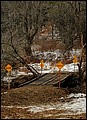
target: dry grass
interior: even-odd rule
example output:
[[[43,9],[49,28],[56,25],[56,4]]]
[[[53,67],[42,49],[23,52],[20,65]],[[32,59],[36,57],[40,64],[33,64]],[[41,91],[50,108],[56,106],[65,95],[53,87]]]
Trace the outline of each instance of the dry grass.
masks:
[[[65,89],[60,88],[60,90],[58,87],[48,86],[26,86],[28,87],[23,87],[9,90],[8,89],[7,94],[2,95],[2,97],[1,97],[3,100],[1,100],[1,104],[4,105],[28,105],[37,104],[41,104],[53,102],[57,102],[59,99],[59,98],[64,96],[68,94],[68,91]],[[3,102],[4,99],[5,102]]]
[[[22,87],[14,89],[8,90],[7,93],[1,95],[1,105],[9,106],[13,105],[13,106],[17,105],[20,106],[25,105],[23,106],[35,105],[42,104],[42,105],[58,102],[60,102],[59,98],[62,97],[67,96],[65,95],[69,94],[68,90],[66,89],[61,88],[59,89],[58,87],[48,86],[25,86],[27,87]],[[78,119],[86,119],[86,115],[85,113],[81,114],[74,115],[72,114],[68,114],[68,111],[62,110],[49,110],[36,113],[35,113],[28,111],[27,112],[28,108],[23,108],[25,109],[20,108],[16,108],[16,107],[11,108],[1,107],[1,119],[5,118],[6,119],[56,119],[61,118]]]

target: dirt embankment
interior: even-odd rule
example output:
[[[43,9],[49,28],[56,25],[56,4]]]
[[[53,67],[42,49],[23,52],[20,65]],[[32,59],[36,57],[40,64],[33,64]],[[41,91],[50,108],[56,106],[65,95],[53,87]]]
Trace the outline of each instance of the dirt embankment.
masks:
[[[48,86],[25,86],[27,87],[23,87],[12,89],[7,91],[7,93],[3,95],[2,93],[2,95],[1,104],[4,105],[10,105],[8,104],[13,105],[25,105],[38,104],[42,104],[52,102],[56,102],[58,101],[60,97],[64,97],[65,96],[69,93],[67,89],[60,88],[60,90],[58,87]]]
[[[18,108],[15,106],[23,106],[40,105],[40,104],[44,105],[57,102],[65,102],[66,100],[61,101],[60,97],[66,97],[69,93],[69,91],[68,90],[64,88],[60,88],[60,90],[58,87],[48,86],[24,86],[26,87],[14,88],[16,89],[7,90],[7,92],[1,94],[1,118],[4,119],[56,119],[61,118],[78,119],[86,119],[86,115],[85,113],[74,115],[69,115],[68,116],[67,111],[63,110],[51,110],[35,113],[28,111],[27,112],[28,108]],[[8,106],[6,107],[3,106]]]

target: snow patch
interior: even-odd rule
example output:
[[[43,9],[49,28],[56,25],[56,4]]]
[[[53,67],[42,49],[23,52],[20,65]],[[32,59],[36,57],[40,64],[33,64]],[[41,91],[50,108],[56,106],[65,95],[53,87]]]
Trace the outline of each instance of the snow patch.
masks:
[[[28,111],[34,112],[34,113],[43,111],[48,110],[53,110],[54,109],[59,110],[63,109],[64,110],[70,110],[72,112],[80,114],[81,113],[86,113],[86,94],[79,93],[77,94],[72,94],[74,93],[70,94],[70,95],[66,97],[69,98],[74,97],[72,101],[70,102],[62,103],[58,104],[60,103],[56,104],[49,105],[43,106],[38,106],[40,107],[36,106],[31,106],[31,107]],[[63,100],[63,97],[62,98]]]
[[[39,105],[35,106],[37,105],[29,106],[0,106],[2,107],[13,108],[13,107],[15,108],[28,109],[26,110],[34,113],[46,111],[51,110],[66,110],[66,113],[64,114],[63,112],[63,115],[66,115],[66,114],[70,115],[74,115],[84,113],[86,113],[86,94],[82,94],[82,93],[75,94],[71,93],[70,95],[66,96],[67,99],[71,98],[73,99],[69,102],[64,101],[66,102],[64,102],[52,103],[48,105],[41,105],[37,106]],[[60,99],[64,99],[62,96]]]
[[[63,103],[65,102],[52,103],[48,105],[43,105],[35,106],[37,105],[29,106],[0,106],[2,107],[13,108],[13,107],[17,108],[26,109],[27,107],[28,110],[26,111],[30,111],[35,113],[44,111],[49,110],[67,110],[72,113],[77,114],[75,113],[79,114],[82,113],[86,113],[86,94],[82,94],[82,93],[75,94],[71,93],[70,95],[66,96],[67,100],[68,98],[72,98],[73,97],[72,101],[68,102]],[[62,99],[63,99],[63,97],[59,98]]]
[[[30,111],[35,113],[44,111],[49,110],[51,110],[56,109],[50,105],[42,106],[44,105],[40,106],[31,106],[30,105],[29,110],[26,111]]]
[[[3,92],[0,94],[7,94],[7,92]]]
[[[72,93],[70,95],[69,94],[67,98],[72,98],[72,97],[76,98],[81,97],[86,97],[86,94],[82,93],[77,93],[79,94],[74,93],[76,94]]]

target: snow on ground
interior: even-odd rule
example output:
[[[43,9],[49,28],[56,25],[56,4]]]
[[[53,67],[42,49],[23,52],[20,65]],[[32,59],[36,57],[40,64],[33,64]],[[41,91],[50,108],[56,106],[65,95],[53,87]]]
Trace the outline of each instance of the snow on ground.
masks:
[[[18,71],[17,76],[22,75],[33,75],[33,73],[29,73],[21,72]]]
[[[58,66],[57,68],[55,64],[53,67],[49,64],[51,63],[44,63],[44,66],[42,70],[42,73],[51,73],[59,71]],[[69,64],[64,65],[64,67],[60,70],[62,71],[73,72],[77,72],[78,70],[77,62],[76,64],[72,63],[71,63]],[[34,63],[36,64],[29,64],[32,66],[37,69],[38,72],[41,73],[41,68],[39,63]]]
[[[66,110],[70,110],[68,111],[73,112],[78,114],[82,113],[86,113],[86,94],[82,94],[82,93],[75,94],[71,93],[68,97],[67,95],[67,98],[72,98],[72,94],[74,98],[73,97],[72,101],[63,103],[62,102],[57,104],[57,103],[49,105],[41,106],[30,106],[29,110],[28,111],[34,112],[34,113],[43,111],[48,110],[54,110],[52,109],[59,110],[63,110],[61,109]]]
[[[44,63],[44,67],[41,73],[40,63],[39,65],[39,63],[29,64],[30,65],[34,67],[38,72],[43,74],[46,73],[51,73],[59,71],[59,69],[58,68],[54,66],[55,67],[50,66],[49,60],[51,57],[52,61],[56,61],[54,60],[58,59],[59,56],[62,60],[62,57],[61,57],[63,53],[63,51],[62,51],[58,49],[52,52],[43,52],[37,51],[36,50],[35,55],[36,57],[38,54],[39,60],[40,58],[41,60],[40,55],[43,55],[45,60],[46,59],[49,61]],[[77,72],[78,70],[78,66],[76,64],[72,63],[70,64],[68,64],[64,65],[64,66],[61,70],[61,71],[72,72]],[[17,76],[15,77],[22,75],[32,75],[32,73],[28,72],[30,73],[21,72],[17,70],[15,71],[16,70],[12,70],[11,72],[13,77],[14,75],[14,77]],[[69,57],[73,58],[74,55],[79,56],[81,53],[81,49],[72,49],[70,52],[71,56]],[[5,77],[1,80],[3,81],[7,81],[7,79],[9,78]],[[20,67],[20,69],[25,68],[26,68],[25,65],[24,67]],[[12,76],[10,79],[14,79]]]
[[[67,96],[64,98],[63,98],[63,97],[59,99],[66,99],[65,98],[70,99],[71,97],[71,101],[70,102],[66,102],[65,100],[65,102],[61,102],[59,101],[56,103],[51,103],[47,105],[39,105],[35,106],[37,105],[29,106],[0,106],[2,107],[13,108],[13,107],[25,109],[26,108],[28,109],[26,110],[34,113],[41,112],[48,110],[66,110],[67,112],[67,114],[75,114],[73,115],[77,114],[86,113],[86,94],[80,93],[77,94],[75,93],[76,94],[72,93],[71,94]],[[64,113],[63,114],[64,116]]]
[[[77,64],[72,63],[64,65],[64,67],[60,70],[62,71],[65,72],[63,71],[68,72],[77,72],[78,71],[78,67]],[[51,63],[46,63],[45,65],[44,63],[44,68],[42,69],[42,73],[51,73],[59,71],[58,67],[54,66],[53,67],[49,64]],[[40,74],[41,72],[40,64],[37,63],[37,65],[35,64],[33,64],[33,68],[34,66]]]
[[[86,94],[82,93],[77,93],[79,94],[73,93],[71,93],[71,94],[66,97],[69,98],[75,98],[82,97],[86,97]]]
[[[75,63],[71,63],[69,64],[64,65],[64,67],[60,70],[62,71],[75,72],[79,71],[78,70],[77,62],[75,65]]]
[[[73,97],[74,97],[72,101],[64,103],[61,107],[61,109],[65,108],[63,109],[68,110],[79,113],[86,113],[86,94],[83,94],[79,93],[77,94],[70,94],[68,97],[68,98],[72,98],[72,96],[73,95]]]
[[[59,71],[58,67],[54,66],[52,67],[49,62],[48,63],[44,63],[44,68],[43,68],[41,72],[41,70],[40,63],[30,64],[29,65],[33,66],[38,72],[43,74],[48,73],[53,73]],[[64,72],[77,72],[78,71],[78,67],[77,64],[72,63],[70,64],[63,65],[65,66],[61,69],[62,72],[66,71]],[[5,81],[11,80],[21,75],[32,75],[32,74],[30,71],[29,73],[21,72],[17,70],[16,69],[15,75],[10,77],[11,76],[7,77],[5,77],[4,76],[3,81]],[[13,73],[11,72],[13,75],[14,71],[13,70]],[[22,68],[23,68],[23,67],[22,66]],[[24,66],[24,68],[25,68],[25,67]]]
[[[1,92],[1,96],[3,94],[7,94],[7,92],[3,92],[2,94]]]
[[[51,60],[55,59],[53,60],[62,59],[62,58],[65,54],[67,57],[67,53],[70,52],[70,57],[68,58],[73,58],[74,54],[75,55],[78,57],[81,53],[82,49],[74,49],[67,51],[62,50],[58,49],[54,50],[56,51],[49,51],[47,52],[43,51],[45,52],[36,51],[32,54],[37,58],[40,59],[44,58],[42,59],[53,59]]]

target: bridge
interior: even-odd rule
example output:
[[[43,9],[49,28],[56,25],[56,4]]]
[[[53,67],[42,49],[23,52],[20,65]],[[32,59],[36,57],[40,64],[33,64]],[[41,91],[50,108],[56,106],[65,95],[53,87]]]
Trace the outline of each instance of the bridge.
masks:
[[[68,72],[69,73],[62,73],[59,77],[59,74],[57,73],[47,73],[42,75],[38,75],[38,76],[30,80],[19,85],[18,87],[21,87],[27,85],[29,86],[34,85],[36,86],[43,85],[41,86],[46,85],[51,85],[55,86],[55,85],[59,84],[59,80],[60,80],[60,84],[64,83],[62,82],[64,81],[72,74]]]

